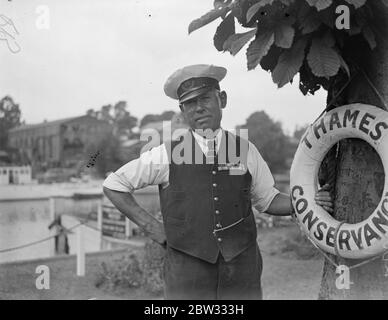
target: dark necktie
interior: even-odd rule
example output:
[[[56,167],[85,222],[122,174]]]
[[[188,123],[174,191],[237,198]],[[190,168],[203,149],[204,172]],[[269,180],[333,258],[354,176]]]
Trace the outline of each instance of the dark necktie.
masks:
[[[215,163],[216,151],[216,140],[214,139],[210,140],[208,140],[207,143],[208,149],[206,155],[206,163],[209,164],[213,164]]]

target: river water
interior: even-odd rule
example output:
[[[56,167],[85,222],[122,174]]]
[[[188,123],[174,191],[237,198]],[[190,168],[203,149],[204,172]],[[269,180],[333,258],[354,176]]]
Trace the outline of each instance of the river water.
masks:
[[[54,240],[45,241],[28,247],[2,252],[3,250],[20,246],[43,239],[52,235],[48,227],[52,221],[50,214],[49,197],[49,188],[53,189],[53,193],[57,194],[60,187],[49,185],[39,185],[35,186],[13,186],[9,188],[0,188],[0,263],[50,257]],[[98,199],[89,199],[77,200],[72,197],[73,192],[84,190],[83,186],[64,186],[62,190],[65,196],[55,197],[55,213],[62,216],[62,224],[67,228],[77,225],[81,219],[91,218],[89,225],[97,227],[96,222]],[[160,210],[158,191],[156,185],[135,192],[135,197],[139,204],[149,212],[154,213]],[[99,232],[91,228],[84,227],[85,252],[100,251]],[[71,255],[76,252],[77,235],[75,231],[68,236]],[[277,188],[284,192],[288,192],[289,181],[278,179]],[[22,199],[23,195],[31,197]],[[102,186],[100,182],[94,186]],[[15,193],[21,197],[14,197]],[[96,188],[97,192],[101,190]]]
[[[49,198],[39,198],[35,199],[22,199],[0,200],[0,263],[50,257],[52,254],[52,248],[54,240],[45,241],[26,247],[4,252],[2,250],[13,248],[43,239],[52,235],[52,231],[48,229],[52,219],[50,213]],[[80,219],[90,218],[90,220],[84,228],[84,240],[86,252],[100,251],[99,232],[86,226],[97,227],[96,220],[97,207],[99,199],[92,199],[76,200],[70,197],[59,197],[55,199],[55,213],[62,216],[62,225],[68,229],[80,223]],[[159,201],[156,189],[150,191],[142,192],[138,192],[134,195],[140,205],[151,212],[159,211]],[[74,232],[68,235],[69,246],[71,254],[76,252],[77,235],[75,229]]]

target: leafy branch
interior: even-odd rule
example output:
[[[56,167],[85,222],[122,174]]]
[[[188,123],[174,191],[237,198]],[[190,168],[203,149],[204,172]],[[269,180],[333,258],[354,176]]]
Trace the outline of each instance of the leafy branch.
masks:
[[[357,59],[361,55],[354,48],[355,43],[363,47],[359,50],[374,50],[379,43],[380,27],[374,18],[373,4],[378,1],[388,7],[388,0],[344,0],[340,1],[326,0],[215,0],[213,9],[194,21],[189,26],[190,33],[218,19],[223,19],[217,28],[214,38],[214,45],[217,50],[236,55],[247,45],[246,53],[248,70],[253,70],[259,65],[265,70],[271,72],[273,81],[280,88],[292,81],[299,72],[299,87],[303,94],[313,93],[322,87],[327,90],[337,77],[348,77],[357,64]],[[336,29],[336,21],[340,16],[336,9],[341,5],[346,5],[349,9],[351,20],[349,28]],[[236,21],[248,31],[236,33]]]

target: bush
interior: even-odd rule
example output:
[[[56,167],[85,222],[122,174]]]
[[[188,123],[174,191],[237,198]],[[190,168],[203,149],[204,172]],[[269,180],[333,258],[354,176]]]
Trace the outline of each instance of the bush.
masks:
[[[110,291],[118,287],[137,288],[141,286],[142,280],[142,272],[140,268],[140,264],[138,259],[135,254],[131,254],[128,256],[124,256],[109,263],[102,262],[100,271],[95,282],[96,287],[100,287],[106,285]]]
[[[150,293],[157,295],[162,294],[164,286],[163,273],[163,268],[165,249],[158,244],[154,242],[148,242],[145,247],[145,254],[142,263],[143,277],[143,281],[144,289]]]
[[[137,288],[141,287],[147,292],[154,295],[159,295],[163,293],[164,284],[163,275],[163,266],[164,254],[165,250],[160,245],[153,242],[150,242],[145,244],[144,254],[141,260],[135,254],[125,255],[108,263],[105,262],[101,263],[100,270],[95,281],[95,287],[106,287],[110,290],[114,290],[118,288]]]
[[[297,229],[289,234],[289,238],[285,239],[280,249],[280,253],[289,253],[294,256],[298,259],[303,260],[317,259],[321,257],[318,251],[302,232],[302,231]]]

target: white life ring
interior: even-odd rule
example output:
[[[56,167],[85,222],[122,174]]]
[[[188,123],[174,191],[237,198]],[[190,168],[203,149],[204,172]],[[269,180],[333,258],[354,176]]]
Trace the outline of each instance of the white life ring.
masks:
[[[360,259],[371,257],[382,253],[388,250],[388,112],[370,105],[360,104],[352,104],[337,108],[320,117],[314,124],[309,127],[302,138],[295,155],[291,169],[290,175],[291,197],[298,221],[303,231],[308,234],[315,244],[328,253],[337,254],[345,258]],[[318,171],[324,157],[331,147],[340,140],[346,138],[359,138],[369,143],[378,153],[384,166],[385,180],[383,195],[375,211],[365,220],[355,224],[341,223],[328,214],[322,207],[316,204],[314,199],[318,186]]]

